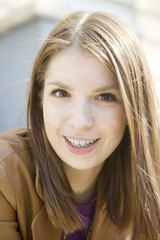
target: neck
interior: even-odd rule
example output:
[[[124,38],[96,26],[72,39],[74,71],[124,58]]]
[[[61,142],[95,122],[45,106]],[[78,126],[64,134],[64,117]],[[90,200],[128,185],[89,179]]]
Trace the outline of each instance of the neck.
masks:
[[[72,188],[73,191],[77,199],[77,203],[78,202],[83,204],[88,202],[92,197],[96,190],[97,177],[103,165],[103,164],[100,165],[95,167],[95,168],[83,170],[75,169],[65,164],[64,163],[64,168],[68,179]]]

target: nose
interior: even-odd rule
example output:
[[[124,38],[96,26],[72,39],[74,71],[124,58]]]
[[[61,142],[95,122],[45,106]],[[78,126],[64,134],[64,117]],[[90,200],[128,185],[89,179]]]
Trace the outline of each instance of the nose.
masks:
[[[93,125],[93,119],[91,107],[86,101],[82,101],[78,103],[75,103],[73,107],[70,109],[70,113],[69,122],[70,126],[71,126],[76,129],[87,129],[92,127]]]

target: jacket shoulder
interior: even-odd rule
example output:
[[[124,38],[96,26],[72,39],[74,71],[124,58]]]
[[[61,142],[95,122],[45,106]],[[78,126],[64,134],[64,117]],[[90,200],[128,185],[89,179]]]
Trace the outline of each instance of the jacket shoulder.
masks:
[[[10,156],[12,154],[16,152],[20,152],[29,149],[29,140],[28,136],[27,129],[23,128],[16,128],[18,129],[13,129],[0,133],[0,162],[1,162],[6,158]]]
[[[9,236],[13,232],[18,234],[17,226],[21,233],[23,239],[31,239],[32,233],[31,227],[32,223],[39,213],[44,204],[42,200],[38,194],[36,186],[36,164],[34,160],[30,149],[29,142],[29,138],[26,129],[14,129],[0,134],[0,207],[0,227],[0,231],[8,239],[13,238]],[[6,231],[8,226],[8,232]],[[12,232],[11,231],[11,227],[12,225]]]
[[[0,133],[0,190],[10,203],[15,208],[15,193],[21,189],[21,193],[23,190],[23,185],[28,185],[28,191],[31,187],[34,188],[35,172],[35,166],[31,151],[30,151],[28,134],[26,129],[15,129]]]

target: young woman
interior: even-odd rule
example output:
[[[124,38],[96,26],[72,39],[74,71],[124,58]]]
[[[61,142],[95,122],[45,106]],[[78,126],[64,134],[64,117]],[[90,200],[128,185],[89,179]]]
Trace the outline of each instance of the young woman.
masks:
[[[31,81],[28,103],[28,128],[10,130],[0,135],[0,240],[7,240],[64,240],[83,239],[98,240],[155,240],[160,238],[160,185],[159,181],[160,173],[159,169],[160,151],[160,126],[155,92],[149,70],[141,47],[135,35],[131,29],[117,18],[109,14],[96,12],[91,14],[78,12],[71,15],[59,24],[51,33],[40,50],[34,64]]]

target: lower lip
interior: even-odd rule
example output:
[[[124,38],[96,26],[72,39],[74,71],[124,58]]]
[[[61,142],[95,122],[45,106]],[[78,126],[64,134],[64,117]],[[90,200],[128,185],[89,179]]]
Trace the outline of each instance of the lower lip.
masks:
[[[100,139],[99,139],[95,142],[87,147],[80,147],[82,148],[76,147],[72,145],[67,141],[65,137],[64,137],[67,147],[72,153],[77,154],[87,154],[94,150],[94,149],[98,144]]]

